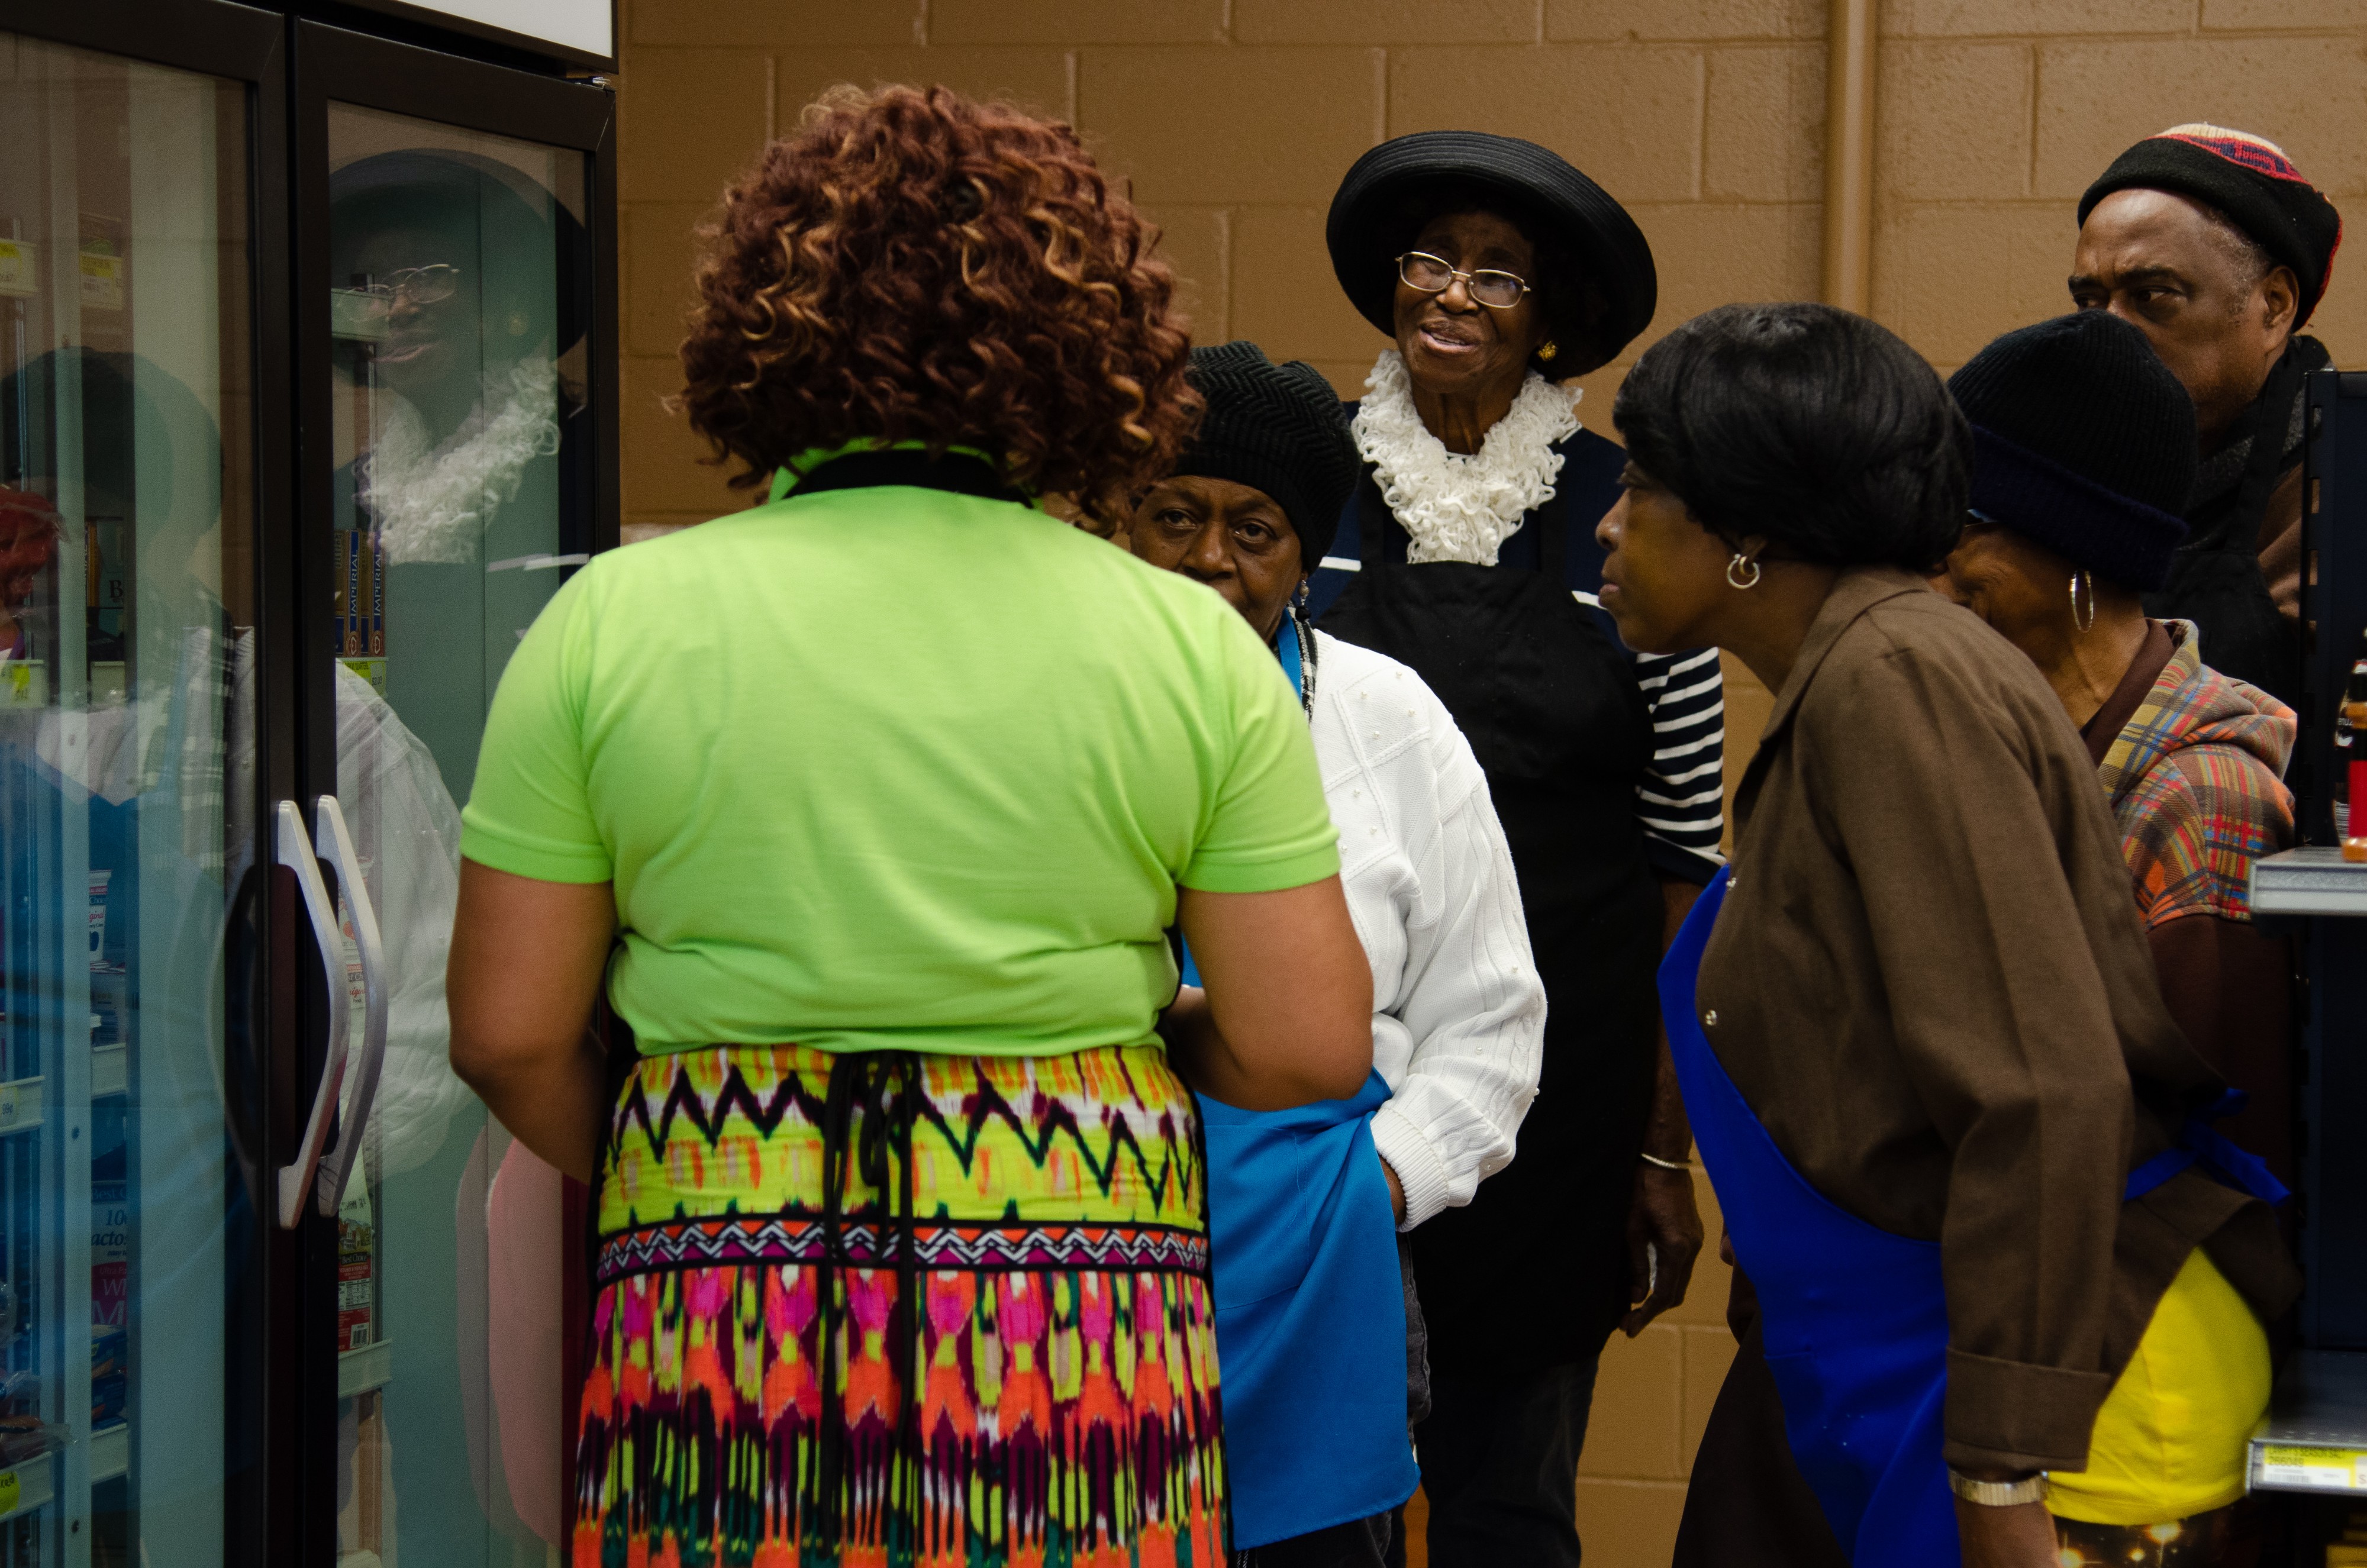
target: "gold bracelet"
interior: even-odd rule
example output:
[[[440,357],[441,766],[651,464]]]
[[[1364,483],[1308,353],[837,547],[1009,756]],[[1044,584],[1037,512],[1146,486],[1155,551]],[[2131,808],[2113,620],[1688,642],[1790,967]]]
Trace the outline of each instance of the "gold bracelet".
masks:
[[[2048,1477],[2043,1471],[2015,1482],[1994,1482],[1975,1480],[1963,1475],[1950,1467],[1948,1472],[1951,1488],[1954,1495],[1977,1505],[1988,1506],[2010,1506],[2043,1502],[2048,1493]]]
[[[1691,1160],[1675,1161],[1668,1160],[1648,1153],[1639,1151],[1639,1158],[1644,1162],[1659,1168],[1674,1171],[1689,1171],[1693,1168]]]

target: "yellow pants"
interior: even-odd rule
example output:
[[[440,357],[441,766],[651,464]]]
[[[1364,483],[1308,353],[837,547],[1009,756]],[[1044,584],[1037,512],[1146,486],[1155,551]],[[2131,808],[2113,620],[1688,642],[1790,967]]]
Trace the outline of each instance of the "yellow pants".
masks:
[[[2267,1336],[2249,1306],[2199,1248],[2192,1253],[2157,1306],[2138,1348],[2099,1412],[2085,1472],[2051,1475],[2047,1507],[2062,1517],[2103,1525],[2139,1525],[2180,1519],[2231,1504],[2246,1493],[2246,1447],[2270,1400],[2271,1374]]]

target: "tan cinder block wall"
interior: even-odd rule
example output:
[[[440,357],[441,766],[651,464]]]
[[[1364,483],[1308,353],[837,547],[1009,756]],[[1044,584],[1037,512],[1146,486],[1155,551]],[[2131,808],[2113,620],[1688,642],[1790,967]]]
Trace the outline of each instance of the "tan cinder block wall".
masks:
[[[1525,136],[1561,150],[1630,207],[1654,245],[1662,288],[1654,326],[1619,362],[1586,378],[1581,417],[1609,434],[1609,403],[1626,362],[1672,324],[1721,301],[1815,297],[1819,282],[1826,5],[1811,0],[625,0],[620,125],[624,305],[624,506],[629,538],[745,504],[659,400],[673,389],[694,225],[733,174],[829,83],[906,81],[1011,97],[1072,121],[1161,226],[1201,342],[1250,336],[1276,356],[1310,359],[1353,397],[1384,341],[1341,301],[1320,242],[1322,218],[1339,177],[1356,155],[1382,137],[1450,126]],[[2367,138],[2345,133],[2367,96],[2367,0],[1888,0],[1882,6],[1874,311],[1946,371],[1998,333],[2065,310],[2077,194],[2125,143],[2181,120],[2213,118],[2272,136],[2358,220],[2367,220]],[[1708,1256],[1683,1309],[1606,1355],[1579,1492],[1590,1562],[1609,1568],[1666,1563],[1693,1452],[1732,1348],[1722,1320],[1727,1272]],[[2314,327],[2344,365],[2367,365],[2367,279],[2353,247]],[[1728,783],[1738,775],[1767,708],[1767,695],[1729,660]]]

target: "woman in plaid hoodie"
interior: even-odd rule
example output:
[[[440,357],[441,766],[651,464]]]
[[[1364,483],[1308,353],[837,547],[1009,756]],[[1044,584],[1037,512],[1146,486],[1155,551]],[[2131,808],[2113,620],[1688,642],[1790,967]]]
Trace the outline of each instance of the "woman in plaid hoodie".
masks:
[[[2195,468],[2191,403],[2135,329],[2102,311],[2080,312],[2006,335],[1965,367],[1949,383],[1976,433],[1972,517],[1939,585],[1979,614],[2034,660],[2086,739],[2112,800],[2166,1002],[2195,1048],[2251,1099],[2248,1110],[2224,1124],[2228,1134],[2286,1175],[2291,1089],[2285,1073],[2290,964],[2284,940],[2261,933],[2248,908],[2249,863],[2295,841],[2293,799],[2282,779],[2296,734],[2294,713],[2265,692],[2212,670],[2191,623],[2147,619],[2141,594],[2157,586],[2185,530],[2178,516]]]
[[[2293,803],[2282,777],[2295,739],[2295,715],[2269,694],[2209,668],[2192,623],[2148,619],[2142,594],[2161,587],[2186,527],[2180,520],[2196,468],[2192,403],[2135,326],[2098,310],[2044,322],[1998,339],[1950,380],[1976,438],[1971,518],[1937,585],[1981,615],[2035,662],[2078,728],[2110,796],[2165,1001],[2193,1045],[2249,1103],[2220,1124],[2233,1144],[2289,1176],[2289,953],[2253,922],[2247,899],[2249,863],[2294,841]],[[2171,1521],[2142,1520],[2145,1478],[2131,1478],[2117,1495],[2112,1478],[2056,1477],[2054,1506],[2064,1542],[2089,1561],[2214,1563],[2245,1523],[2227,1506],[2174,1522],[2185,1550],[2174,1552],[2157,1532]]]

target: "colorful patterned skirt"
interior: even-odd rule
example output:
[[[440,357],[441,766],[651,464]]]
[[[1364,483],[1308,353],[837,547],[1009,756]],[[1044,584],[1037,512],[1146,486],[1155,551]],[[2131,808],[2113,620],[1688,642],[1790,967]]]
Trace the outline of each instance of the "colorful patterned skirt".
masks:
[[[617,1100],[599,1201],[596,1310],[579,1426],[573,1568],[766,1568],[1169,1564],[1222,1568],[1226,1494],[1198,1128],[1193,1099],[1156,1047],[1108,1048],[1040,1059],[831,1054],[798,1046],[729,1046],[653,1056],[638,1063]]]

